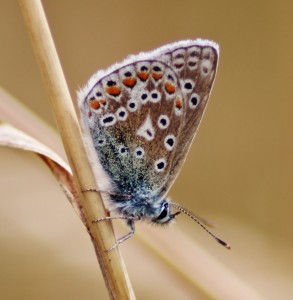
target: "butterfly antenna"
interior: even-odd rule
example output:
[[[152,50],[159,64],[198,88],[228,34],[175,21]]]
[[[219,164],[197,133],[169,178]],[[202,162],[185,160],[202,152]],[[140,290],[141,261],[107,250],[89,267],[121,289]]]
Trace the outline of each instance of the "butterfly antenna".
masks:
[[[206,228],[198,219],[194,214],[185,208],[176,203],[170,203],[170,207],[171,206],[179,210],[184,213],[189,217],[195,221],[197,223],[213,238],[219,243],[225,247],[225,248],[230,249],[231,249],[230,245],[228,244],[224,241],[219,238]]]

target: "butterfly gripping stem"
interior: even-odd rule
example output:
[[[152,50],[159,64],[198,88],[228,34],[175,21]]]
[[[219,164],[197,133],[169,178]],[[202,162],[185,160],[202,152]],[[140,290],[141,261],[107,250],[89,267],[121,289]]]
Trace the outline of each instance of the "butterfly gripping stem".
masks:
[[[116,219],[125,219],[127,224],[130,228],[130,232],[127,234],[118,239],[114,245],[105,252],[109,252],[113,250],[120,244],[127,240],[132,236],[133,236],[135,232],[135,228],[134,221],[138,221],[140,219],[139,217],[129,216],[119,216],[117,217],[105,217],[97,219],[92,222],[96,223],[102,221],[104,221]]]

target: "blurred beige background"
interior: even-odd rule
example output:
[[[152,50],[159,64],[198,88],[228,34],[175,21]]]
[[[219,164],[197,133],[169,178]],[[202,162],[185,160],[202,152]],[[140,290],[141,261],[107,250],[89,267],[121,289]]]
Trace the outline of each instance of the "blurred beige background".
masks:
[[[292,119],[293,105],[292,71],[293,67],[293,5],[291,1],[191,1],[155,0],[147,1],[49,1],[43,2],[72,96],[96,70],[106,67],[130,54],[153,49],[166,43],[182,39],[199,37],[215,40],[220,44],[220,65],[208,108],[187,161],[171,192],[171,197],[199,215],[215,221],[218,225],[215,232],[232,244],[232,252],[224,251],[191,221],[180,215],[176,225],[201,246],[265,299],[293,299],[293,257],[292,253],[293,237],[292,221],[293,211],[292,190],[293,166]],[[0,290],[5,299],[98,299],[108,299],[89,240],[82,226],[50,173],[40,160],[31,154],[9,149],[0,149],[1,202],[0,219]],[[55,126],[21,15],[16,1],[2,0],[0,4],[0,84],[9,92],[51,126]],[[149,252],[142,247],[135,247],[135,237],[121,247],[138,299],[149,299],[159,292],[164,296],[169,288],[173,292],[167,299],[178,299],[181,290],[168,283],[169,273],[159,273],[160,260],[156,261],[158,268],[139,267],[140,261],[148,262]],[[166,230],[154,229],[162,235],[167,235],[172,239],[172,228]],[[185,254],[185,248],[179,247],[177,261]],[[192,300],[195,296],[190,292],[184,298]],[[196,255],[189,260],[196,260]]]

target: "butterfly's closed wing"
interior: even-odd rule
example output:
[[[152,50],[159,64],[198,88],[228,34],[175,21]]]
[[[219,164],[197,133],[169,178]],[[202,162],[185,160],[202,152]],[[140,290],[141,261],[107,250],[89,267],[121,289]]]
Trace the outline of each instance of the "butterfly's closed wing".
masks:
[[[109,192],[113,192],[122,195],[137,195],[142,198],[162,198],[169,188],[177,175],[183,163],[204,111],[215,76],[218,55],[217,45],[208,41],[197,40],[180,42],[162,47],[149,53],[143,53],[137,56],[133,56],[121,64],[113,67],[91,79],[89,85],[80,95],[80,105],[85,126],[89,129],[98,160],[111,183]]]

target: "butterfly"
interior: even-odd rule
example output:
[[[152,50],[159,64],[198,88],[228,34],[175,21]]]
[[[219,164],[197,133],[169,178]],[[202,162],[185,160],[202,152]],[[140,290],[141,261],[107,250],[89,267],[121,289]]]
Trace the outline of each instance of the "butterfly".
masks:
[[[207,40],[198,39],[181,41],[166,45],[150,52],[144,52],[137,55],[130,56],[121,63],[116,64],[105,70],[99,71],[91,77],[85,87],[78,92],[78,102],[81,114],[81,121],[91,162],[98,179],[98,187],[106,199],[109,208],[116,216],[100,218],[95,221],[101,221],[113,219],[124,219],[129,227],[130,232],[118,240],[110,250],[129,238],[135,233],[135,221],[144,220],[157,224],[165,225],[174,219],[177,214],[183,212],[200,224],[206,231],[220,243],[229,249],[229,245],[210,232],[195,215],[183,207],[167,199],[166,195],[177,176],[185,160],[188,151],[196,133],[206,107],[216,74],[219,52],[217,43]]]

